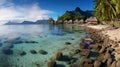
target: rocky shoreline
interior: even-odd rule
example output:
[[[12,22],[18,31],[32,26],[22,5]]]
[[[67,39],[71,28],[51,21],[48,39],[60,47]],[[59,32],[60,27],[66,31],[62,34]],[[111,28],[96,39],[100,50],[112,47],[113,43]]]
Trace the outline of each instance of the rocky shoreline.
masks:
[[[63,65],[64,66],[61,66],[57,65],[61,62],[65,62],[68,66],[69,67],[118,67],[120,66],[119,51],[119,50],[115,48],[119,45],[119,41],[113,40],[109,38],[109,36],[104,33],[103,33],[107,28],[102,29],[102,28],[100,29],[84,26],[86,31],[88,32],[86,33],[90,35],[88,35],[83,38],[81,38],[79,45],[79,47],[78,48],[74,48],[74,49],[71,54],[67,55],[65,55],[61,52],[57,52],[49,62],[47,62],[47,67],[67,67]]]
[[[106,31],[111,30],[117,30],[109,27],[98,29],[90,27],[86,27],[86,29],[90,35],[91,40],[92,39],[97,43],[99,43],[99,45],[101,48],[99,51],[100,54],[104,54],[102,55],[104,56],[102,61],[101,62],[107,65],[103,67],[119,67],[120,65],[120,56],[119,58],[120,54],[119,56],[119,50],[116,48],[119,48],[119,40],[117,40],[117,36],[115,39],[111,39],[110,37],[115,37],[113,36],[109,36],[109,32],[107,35],[106,32]],[[111,33],[115,33],[117,32],[113,32]]]

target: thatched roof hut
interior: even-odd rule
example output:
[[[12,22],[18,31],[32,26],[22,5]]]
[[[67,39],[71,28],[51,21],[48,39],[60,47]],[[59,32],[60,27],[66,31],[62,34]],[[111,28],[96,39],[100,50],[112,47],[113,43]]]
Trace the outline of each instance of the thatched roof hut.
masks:
[[[64,21],[60,20],[56,22],[59,24],[64,23],[62,22]]]
[[[85,20],[87,21],[84,21],[88,23],[86,24],[95,24],[93,25],[98,24],[98,19],[95,17],[91,17]]]
[[[68,21],[69,25],[70,24],[74,22],[71,20]]]
[[[80,22],[78,23],[84,23],[84,20],[82,19],[78,21]]]
[[[74,23],[78,23],[79,21],[77,18],[74,22]]]
[[[65,25],[68,21],[66,20],[64,21]]]

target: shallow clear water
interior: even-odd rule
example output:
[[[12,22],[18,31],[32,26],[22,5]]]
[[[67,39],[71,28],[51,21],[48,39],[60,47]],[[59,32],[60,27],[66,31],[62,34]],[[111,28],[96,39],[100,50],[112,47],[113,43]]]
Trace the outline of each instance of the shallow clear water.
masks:
[[[40,64],[40,67],[46,67],[46,62],[50,60],[51,57],[53,57],[54,53],[58,51],[61,51],[66,53],[69,52],[69,49],[71,49],[71,47],[65,45],[65,42],[69,42],[72,43],[72,46],[79,44],[80,38],[85,36],[85,32],[83,31],[81,27],[78,27],[70,25],[62,26],[64,25],[3,25],[1,26],[0,27],[0,60],[0,67],[37,67],[36,64]],[[41,49],[46,51],[48,53],[44,55],[39,53],[39,49],[40,51]],[[38,53],[36,54],[32,54],[31,55],[30,50],[34,50]],[[4,53],[5,50],[10,50],[13,52]],[[24,55],[20,55],[24,50],[27,53]],[[65,49],[63,48],[68,49],[68,52],[67,50],[63,50]],[[34,42],[36,43],[33,43]]]

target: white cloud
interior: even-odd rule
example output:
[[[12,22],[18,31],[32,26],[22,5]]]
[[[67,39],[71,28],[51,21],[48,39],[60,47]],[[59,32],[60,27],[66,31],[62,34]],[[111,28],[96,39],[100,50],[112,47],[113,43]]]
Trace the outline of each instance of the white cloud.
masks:
[[[48,19],[49,18],[48,14],[50,14],[55,13],[49,10],[42,9],[37,5],[39,4],[35,4],[30,6],[18,6],[14,5],[11,1],[4,0],[0,0],[0,24],[3,23],[4,23],[10,20],[18,20],[25,21],[23,20],[35,21],[40,19],[40,20],[44,19]]]

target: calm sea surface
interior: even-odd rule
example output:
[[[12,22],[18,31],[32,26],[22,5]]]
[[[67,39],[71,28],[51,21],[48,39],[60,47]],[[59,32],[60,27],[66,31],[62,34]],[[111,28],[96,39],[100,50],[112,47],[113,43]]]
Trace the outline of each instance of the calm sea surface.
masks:
[[[76,44],[79,44],[80,40],[80,38],[85,36],[85,31],[83,31],[81,27],[78,27],[70,25],[1,25],[0,28],[0,67],[37,67],[36,64],[40,64],[41,66],[39,67],[46,67],[46,62],[50,60],[50,59],[54,54],[56,51],[65,51],[62,49],[66,47],[65,43],[68,42],[70,42],[72,46]],[[40,54],[39,51],[42,50],[46,51],[46,54]],[[66,49],[69,48],[68,46]]]

